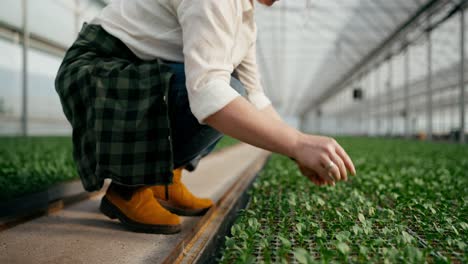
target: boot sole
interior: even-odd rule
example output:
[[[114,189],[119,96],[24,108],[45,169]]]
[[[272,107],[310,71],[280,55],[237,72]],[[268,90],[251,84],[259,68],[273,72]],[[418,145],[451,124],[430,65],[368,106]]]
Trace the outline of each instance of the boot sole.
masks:
[[[174,206],[168,202],[164,200],[160,199],[157,199],[160,204],[166,209],[172,213],[181,216],[202,216],[206,214],[206,213],[211,207],[199,209],[187,209]]]
[[[120,210],[120,209],[113,204],[104,196],[101,201],[100,207],[100,211],[105,215],[111,219],[118,219],[122,224],[126,228],[134,232],[144,233],[161,234],[173,234],[181,232],[181,225],[157,225],[145,224],[137,222],[129,218],[123,213]]]

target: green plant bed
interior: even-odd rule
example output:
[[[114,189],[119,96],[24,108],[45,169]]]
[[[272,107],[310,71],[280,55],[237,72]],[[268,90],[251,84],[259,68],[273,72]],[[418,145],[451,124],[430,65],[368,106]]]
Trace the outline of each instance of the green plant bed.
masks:
[[[333,187],[316,187],[300,174],[295,164],[287,158],[275,154],[252,187],[250,204],[241,213],[231,229],[231,237],[227,236],[220,263],[264,263],[341,263],[345,262],[358,263],[422,263],[427,262],[450,263],[468,263],[468,148],[464,146],[399,140],[340,138],[339,142],[347,149],[357,168],[358,175]]]
[[[72,157],[72,145],[70,137],[30,137],[26,138],[16,137],[2,137],[0,141],[0,200],[4,201],[28,194],[44,190],[56,183],[79,178],[78,177]]]
[[[240,143],[240,141],[231,137],[227,136],[223,136],[223,138],[219,141],[214,150],[215,151],[216,151],[229,147],[233,146],[239,143]]]
[[[75,165],[72,156],[72,143],[70,137],[2,137],[0,140],[0,201],[10,200],[24,195],[42,191],[57,183],[79,178],[77,174]],[[218,143],[215,150],[219,150],[237,144],[239,141],[226,136]]]

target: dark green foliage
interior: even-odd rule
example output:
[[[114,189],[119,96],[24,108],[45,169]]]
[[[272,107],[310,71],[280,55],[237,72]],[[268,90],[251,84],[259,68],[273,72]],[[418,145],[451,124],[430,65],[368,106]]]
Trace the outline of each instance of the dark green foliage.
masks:
[[[232,237],[227,238],[221,263],[242,263],[254,258],[255,262],[276,263],[280,262],[319,263],[367,262],[372,263],[400,263],[447,262],[464,263],[468,262],[468,159],[468,147],[464,146],[396,140],[341,138],[339,142],[347,149],[357,168],[358,175],[347,182],[338,183],[336,187],[316,187],[300,174],[294,163],[287,158],[275,155],[255,183],[251,193],[251,201],[247,208],[242,212],[231,230]]]
[[[239,143],[239,141],[238,140],[228,136],[224,136],[219,142],[214,150],[215,151],[216,151],[229,147],[233,146]]]
[[[79,178],[72,157],[72,143],[70,137],[30,137],[26,138],[18,137],[2,137],[0,140],[0,201],[3,201],[44,190],[52,185],[57,183]],[[231,146],[239,142],[235,139],[225,136],[217,145],[216,150]]]
[[[14,137],[4,137],[0,139],[0,200],[6,200],[28,194],[44,190],[56,183],[78,178],[74,163],[72,157],[72,149],[71,138],[67,137],[30,137],[26,138]]]

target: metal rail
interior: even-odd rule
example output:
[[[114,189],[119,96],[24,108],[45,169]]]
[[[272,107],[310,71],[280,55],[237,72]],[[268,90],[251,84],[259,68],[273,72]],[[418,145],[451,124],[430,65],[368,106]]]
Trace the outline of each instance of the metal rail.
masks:
[[[27,137],[28,131],[28,126],[27,128],[28,120],[28,105],[27,101],[28,97],[28,60],[29,38],[28,11],[28,0],[22,0],[22,34],[23,38],[22,45],[22,57],[23,61],[22,62],[22,104],[21,121],[22,135]]]
[[[309,106],[300,114],[305,115],[313,109],[318,107],[338,92],[345,88],[354,78],[361,74],[364,74],[368,69],[370,63],[375,62],[378,58],[382,56],[382,52],[396,43],[402,41],[402,37],[406,35],[420,19],[426,16],[444,5],[453,2],[449,0],[431,0],[415,12],[413,16],[399,27],[388,37],[384,40],[373,50],[358,63],[357,63],[355,67],[336,82],[325,90],[322,94],[317,97],[317,99],[312,101]],[[404,41],[406,44],[406,37]]]
[[[465,66],[466,60],[465,62],[466,57],[465,50],[465,12],[463,8],[460,13],[460,24],[461,28],[460,39],[460,60],[461,58],[460,67],[460,78],[459,82],[460,94],[460,127],[459,129],[461,134],[459,140],[461,144],[464,144],[466,141],[464,133],[466,127],[465,120],[465,99],[466,101],[465,86],[466,81],[465,78]]]
[[[370,106],[375,105],[373,110],[384,114],[372,115],[376,117],[385,117],[383,121],[386,125],[387,135],[394,133],[394,119],[398,116],[403,118],[403,133],[407,138],[410,133],[410,111],[416,110],[411,108],[409,99],[415,96],[414,91],[424,89],[422,95],[425,100],[417,105],[424,105],[426,131],[427,139],[432,139],[433,130],[440,113],[434,112],[450,106],[450,100],[438,99],[437,94],[448,88],[459,90],[458,95],[451,95],[453,109],[452,116],[459,111],[459,121],[456,127],[460,132],[459,143],[465,143],[466,119],[466,61],[465,38],[466,30],[464,9],[468,3],[468,0],[452,1],[430,1],[424,6],[409,20],[391,36],[362,60],[351,70],[326,90],[301,113],[304,121],[306,115],[315,108],[321,109],[323,104],[343,90],[349,88],[353,83],[374,71],[374,76],[379,79],[379,72],[383,63],[388,66],[388,79],[385,84],[386,92],[377,92],[378,95],[366,100]],[[459,59],[460,63],[453,64],[452,70],[441,77],[439,73],[434,73],[433,69],[440,61],[433,55],[445,56],[450,54],[443,54],[437,48],[433,49],[435,38],[431,31],[440,27],[456,15],[460,16],[460,24],[455,23],[453,30],[460,29],[459,45],[451,45],[452,49],[460,49],[459,57],[455,53],[450,59]],[[422,63],[426,65],[426,71],[425,78],[419,82],[410,83],[410,68],[409,46],[417,42],[426,42],[426,59],[420,58]],[[396,95],[399,91],[392,89],[393,69],[393,56],[402,54],[404,69],[402,90],[403,96]],[[346,108],[340,107],[332,116],[360,116],[362,111],[369,111],[373,109],[365,109],[356,104]],[[380,122],[380,118],[375,118],[375,122]],[[376,86],[381,86],[380,79]],[[395,105],[399,109],[394,109]]]

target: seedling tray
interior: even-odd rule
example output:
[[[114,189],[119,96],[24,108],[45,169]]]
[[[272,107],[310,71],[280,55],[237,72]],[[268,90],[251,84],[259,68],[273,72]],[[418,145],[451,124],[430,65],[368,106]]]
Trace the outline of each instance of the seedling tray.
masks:
[[[294,163],[287,158],[275,155],[254,184],[251,193],[251,201],[232,227],[219,261],[223,263],[344,263],[380,262],[405,263],[436,262],[441,263],[467,263],[468,220],[468,147],[459,145],[426,143],[398,140],[344,138],[339,140],[353,157],[358,170],[358,176],[347,182],[339,183],[335,188],[314,186],[301,176]]]

